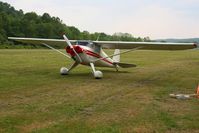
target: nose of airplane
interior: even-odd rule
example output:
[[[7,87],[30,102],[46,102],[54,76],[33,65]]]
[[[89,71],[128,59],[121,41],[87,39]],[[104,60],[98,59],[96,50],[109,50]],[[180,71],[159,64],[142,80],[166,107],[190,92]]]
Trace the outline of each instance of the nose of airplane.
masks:
[[[65,48],[67,53],[71,55],[72,57],[76,55],[75,54],[74,51],[69,47],[71,46],[68,46]]]
[[[74,51],[69,47],[71,46],[68,46],[65,48],[67,53],[71,55],[73,57],[76,55]],[[74,49],[78,54],[83,52],[83,50],[80,46],[74,45],[73,47]]]

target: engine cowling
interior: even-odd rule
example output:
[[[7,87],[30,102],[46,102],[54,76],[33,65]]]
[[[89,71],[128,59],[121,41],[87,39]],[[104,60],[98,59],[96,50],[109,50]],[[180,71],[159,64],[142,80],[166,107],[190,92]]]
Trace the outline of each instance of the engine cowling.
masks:
[[[75,52],[73,51],[74,50],[69,47],[71,46],[67,46],[66,48],[66,52],[72,56],[72,57],[75,56]],[[76,45],[73,46],[74,49],[78,54],[83,52],[83,50],[80,46]]]
[[[82,53],[83,51],[83,49],[79,46],[78,45],[74,47],[75,51],[78,53]]]

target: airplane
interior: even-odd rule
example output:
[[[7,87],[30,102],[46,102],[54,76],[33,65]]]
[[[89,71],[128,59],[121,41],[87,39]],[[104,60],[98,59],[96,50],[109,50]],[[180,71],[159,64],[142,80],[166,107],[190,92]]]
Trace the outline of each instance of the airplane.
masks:
[[[7,39],[12,40],[20,42],[27,44],[41,44],[63,55],[68,58],[72,59],[74,62],[69,68],[63,67],[60,70],[60,74],[63,75],[68,75],[70,71],[80,64],[83,65],[90,66],[94,77],[96,79],[100,79],[103,77],[103,73],[100,71],[95,69],[95,67],[108,67],[116,69],[117,72],[120,67],[122,68],[126,68],[135,67],[137,66],[135,64],[123,63],[120,62],[120,55],[129,52],[136,50],[144,49],[145,50],[180,50],[193,49],[199,47],[198,43],[176,43],[154,42],[135,42],[113,41],[102,41],[74,40],[70,40],[65,36],[67,35],[63,35],[63,39],[53,39],[31,38],[9,37]],[[114,54],[108,56],[103,50],[103,48],[111,49],[115,49]],[[52,45],[61,46],[65,46],[66,54],[57,49],[53,48]],[[122,52],[120,52],[120,49],[129,49]]]

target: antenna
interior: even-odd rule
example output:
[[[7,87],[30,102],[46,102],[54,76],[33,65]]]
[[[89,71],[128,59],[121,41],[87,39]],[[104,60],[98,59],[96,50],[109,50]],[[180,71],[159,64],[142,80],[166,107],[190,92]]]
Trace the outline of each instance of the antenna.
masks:
[[[99,34],[96,41],[99,41],[99,39],[101,35],[101,33],[99,33]]]

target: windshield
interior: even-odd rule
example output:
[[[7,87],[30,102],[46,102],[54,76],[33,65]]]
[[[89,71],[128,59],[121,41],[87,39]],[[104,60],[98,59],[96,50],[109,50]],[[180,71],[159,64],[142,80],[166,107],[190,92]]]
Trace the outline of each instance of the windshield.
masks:
[[[89,42],[85,41],[78,41],[77,44],[80,45],[84,46],[88,46]]]

